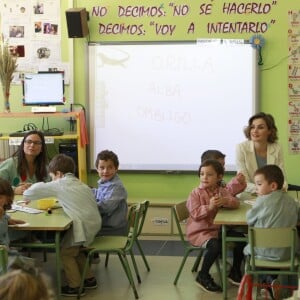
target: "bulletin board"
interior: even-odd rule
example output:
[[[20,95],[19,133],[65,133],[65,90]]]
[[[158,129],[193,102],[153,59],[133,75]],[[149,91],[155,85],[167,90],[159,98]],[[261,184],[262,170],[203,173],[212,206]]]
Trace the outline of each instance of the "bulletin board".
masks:
[[[5,39],[14,50],[18,56],[18,68],[13,80],[14,84],[20,84],[22,79],[20,74],[25,73],[34,73],[40,71],[63,71],[65,84],[69,84],[70,79],[69,68],[69,62],[63,61],[62,52],[62,37],[61,0],[41,1],[27,1],[5,0],[0,0],[1,13],[0,16],[1,24],[0,31]]]

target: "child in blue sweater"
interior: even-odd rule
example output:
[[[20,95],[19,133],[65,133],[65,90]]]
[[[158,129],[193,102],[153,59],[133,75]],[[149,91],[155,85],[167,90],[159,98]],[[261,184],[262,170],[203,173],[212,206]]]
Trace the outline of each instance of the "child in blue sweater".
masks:
[[[98,235],[127,235],[127,212],[128,208],[127,203],[127,192],[120,178],[117,173],[118,172],[119,162],[118,157],[113,151],[105,150],[100,152],[97,156],[95,164],[97,170],[100,178],[98,182],[98,188],[93,188],[92,190],[96,198],[98,208],[102,218],[102,227]]]

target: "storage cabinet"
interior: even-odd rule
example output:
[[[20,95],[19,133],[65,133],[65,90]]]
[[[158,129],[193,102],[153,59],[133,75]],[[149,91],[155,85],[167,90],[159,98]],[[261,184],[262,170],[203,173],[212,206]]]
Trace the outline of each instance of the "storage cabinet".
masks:
[[[81,123],[80,112],[73,112],[63,113],[59,112],[55,113],[40,113],[22,112],[17,113],[0,113],[0,117],[1,119],[5,118],[9,118],[13,120],[15,118],[21,118],[28,119],[25,121],[31,120],[34,118],[41,118],[45,117],[50,118],[71,118],[76,119],[76,132],[64,132],[64,134],[59,136],[45,136],[46,141],[52,140],[66,140],[64,141],[76,140],[78,157],[78,175],[80,180],[87,183],[86,153],[86,147],[84,143],[82,143],[81,128]],[[10,136],[9,137],[10,132],[8,125],[7,128],[1,128],[2,135],[0,138],[0,140],[9,140]]]
[[[142,232],[143,234],[154,235],[168,235],[172,234],[172,217],[171,208],[169,207],[161,207],[149,206],[146,217]]]
[[[174,236],[178,235],[178,231],[174,218],[172,210],[173,205],[180,202],[185,199],[148,199],[150,203],[143,228],[142,235],[149,236]],[[141,202],[141,200],[129,198],[129,205],[136,203]],[[185,233],[185,223],[182,223],[181,226],[184,233]]]

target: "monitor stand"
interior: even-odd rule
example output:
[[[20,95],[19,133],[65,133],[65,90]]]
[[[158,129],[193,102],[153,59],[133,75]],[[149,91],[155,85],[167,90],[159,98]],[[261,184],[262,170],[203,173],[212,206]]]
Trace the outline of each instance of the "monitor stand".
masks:
[[[31,108],[31,112],[36,113],[52,113],[56,112],[56,107],[54,106],[34,106]]]

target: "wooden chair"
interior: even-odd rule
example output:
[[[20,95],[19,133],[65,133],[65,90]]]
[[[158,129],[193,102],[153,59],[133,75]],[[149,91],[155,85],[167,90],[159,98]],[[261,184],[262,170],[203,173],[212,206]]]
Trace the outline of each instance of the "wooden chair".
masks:
[[[189,212],[186,206],[186,201],[183,201],[173,206],[172,211],[173,209],[173,214],[180,238],[182,242],[184,249],[184,255],[178,271],[176,275],[175,279],[173,283],[176,285],[185,263],[188,256],[194,251],[198,251],[199,253],[195,261],[192,271],[193,272],[197,271],[198,266],[203,255],[206,250],[204,247],[191,245],[188,241],[186,241],[180,224],[188,219],[189,215]],[[221,274],[219,262],[220,261],[216,260],[216,264],[217,268],[220,278],[220,282],[222,282],[221,277],[222,279]]]
[[[77,298],[80,299],[80,295],[83,288],[85,276],[89,265],[95,253],[102,253],[117,254],[119,258],[126,275],[133,290],[135,298],[138,299],[138,295],[132,275],[131,269],[127,257],[129,253],[133,260],[133,264],[135,265],[136,272],[138,272],[136,266],[132,250],[135,242],[138,231],[139,226],[139,222],[141,214],[144,208],[144,204],[140,203],[141,204],[136,204],[131,207],[129,213],[129,219],[128,223],[130,227],[128,236],[104,236],[96,237],[92,244],[89,246],[90,250],[88,251],[86,263],[83,272],[79,292]]]
[[[248,232],[248,236],[251,254],[246,258],[246,275],[251,275],[253,279],[251,283],[250,290],[254,286],[258,286],[253,282],[257,283],[259,275],[277,274],[278,275],[297,275],[299,278],[299,260],[296,253],[296,249],[297,231],[296,227],[276,228],[263,228],[249,227]],[[288,248],[290,252],[290,259],[280,261],[276,260],[267,260],[256,255],[255,248]],[[256,287],[252,293],[255,297],[257,295]]]

